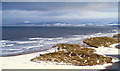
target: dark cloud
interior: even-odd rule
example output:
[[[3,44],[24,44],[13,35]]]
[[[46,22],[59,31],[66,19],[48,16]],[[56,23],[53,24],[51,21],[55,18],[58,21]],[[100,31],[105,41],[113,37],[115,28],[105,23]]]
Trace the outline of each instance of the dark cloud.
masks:
[[[4,11],[5,10],[30,10],[28,11],[33,10],[45,11],[58,10],[76,10],[74,9],[81,10],[98,10],[98,11],[107,9],[109,11],[115,9],[116,9],[117,3],[113,2],[91,2],[93,3],[87,2],[3,2],[3,7],[2,5]]]
[[[107,19],[112,18],[117,19],[117,12],[118,6],[117,2],[3,2],[2,8],[3,10],[3,15],[2,13],[3,17],[2,16],[3,20],[3,24],[18,23],[23,22],[27,20],[29,21],[29,20],[33,22],[39,22],[43,21],[41,22],[48,21],[59,21],[63,20],[66,21],[64,20],[71,21],[69,20],[73,21],[77,19],[78,21],[82,19]]]

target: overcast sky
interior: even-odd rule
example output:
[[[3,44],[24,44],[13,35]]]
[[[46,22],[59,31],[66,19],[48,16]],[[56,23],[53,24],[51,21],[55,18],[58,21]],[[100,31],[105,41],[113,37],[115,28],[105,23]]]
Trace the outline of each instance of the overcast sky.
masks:
[[[2,0],[2,2],[119,2],[119,0]]]
[[[13,24],[27,22],[31,22],[35,23],[35,22],[39,23],[37,22],[50,22],[59,21],[57,22],[66,21],[78,21],[90,19],[94,19],[94,21],[100,19],[98,20],[103,20],[107,19],[114,20],[118,18],[118,3],[116,2],[3,2],[2,4],[3,24]]]

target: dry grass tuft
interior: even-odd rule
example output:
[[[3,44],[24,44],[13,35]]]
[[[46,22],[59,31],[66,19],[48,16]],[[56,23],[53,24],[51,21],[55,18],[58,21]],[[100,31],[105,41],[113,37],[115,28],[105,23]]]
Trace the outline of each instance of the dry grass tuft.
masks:
[[[120,38],[120,34],[117,34],[112,37],[116,38]]]
[[[83,40],[83,42],[89,45],[89,46],[96,47],[96,48],[99,47],[104,46],[105,47],[109,47],[111,45],[119,42],[118,39],[116,39],[108,37],[94,37],[92,38],[91,38]]]
[[[62,62],[68,64],[70,64],[78,66],[87,66],[98,65],[106,63],[110,63],[112,62],[112,58],[110,57],[108,57],[94,53],[95,51],[95,50],[91,48],[81,47],[80,45],[74,44],[59,44],[52,47],[57,47],[57,50],[59,51],[56,52],[45,54],[35,58],[31,59],[31,61],[40,62],[38,61],[53,62],[60,63]]]

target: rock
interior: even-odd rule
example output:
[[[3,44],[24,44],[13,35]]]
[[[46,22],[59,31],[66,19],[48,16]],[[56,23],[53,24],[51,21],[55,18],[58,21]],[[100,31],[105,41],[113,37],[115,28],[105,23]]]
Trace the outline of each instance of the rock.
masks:
[[[30,60],[33,61],[37,62],[41,61],[50,62],[54,62],[58,63],[58,64],[62,62],[62,63],[71,64],[77,66],[87,66],[98,65],[106,63],[110,63],[112,62],[112,58],[110,57],[108,57],[94,53],[95,51],[95,49],[83,47],[80,47],[80,45],[74,44],[59,44],[52,47],[57,47],[58,49],[58,51],[56,52],[44,54],[44,55],[36,57]]]
[[[119,49],[120,49],[120,44],[118,45],[114,46]]]
[[[96,47],[97,48],[102,46],[107,47],[109,47],[111,45],[119,42],[118,39],[116,39],[108,37],[95,37],[91,38],[83,40],[83,42],[89,45],[89,46]]]

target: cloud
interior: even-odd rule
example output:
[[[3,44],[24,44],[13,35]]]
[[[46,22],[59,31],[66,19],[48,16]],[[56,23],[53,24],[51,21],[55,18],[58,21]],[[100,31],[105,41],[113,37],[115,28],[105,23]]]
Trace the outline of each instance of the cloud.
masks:
[[[51,11],[55,10],[53,11],[58,10],[97,10],[95,11],[99,10],[97,11],[104,10],[116,10],[118,5],[118,3],[112,2],[91,2],[93,3],[89,2],[6,2],[4,3],[3,4],[3,10],[21,10],[36,11]]]
[[[113,2],[108,3],[110,2],[107,3],[103,2],[104,3],[99,2],[101,3],[97,2],[99,3],[93,3],[95,4],[91,3],[87,4],[89,5],[85,5],[87,6],[83,8],[86,10],[99,11],[107,11],[105,12],[117,11],[118,7],[118,3],[113,3],[115,2],[111,3]]]
[[[85,16],[82,17],[89,18],[101,18],[99,19],[104,18],[118,18],[118,13],[116,12],[100,12],[96,11],[98,12],[94,11],[89,11],[81,13]]]
[[[25,21],[23,22],[25,23],[32,23],[32,22],[27,20]]]
[[[3,0],[3,2],[118,2],[120,0]]]
[[[49,11],[45,12],[41,11],[32,11],[18,10],[10,10],[6,11],[3,11],[3,16],[4,14],[3,18],[12,18],[10,17],[15,18],[41,18],[39,19],[46,18],[57,18],[61,19],[59,18],[64,19],[70,18],[68,19],[72,18],[70,19],[83,18],[117,18],[118,14],[117,12],[106,12],[92,11],[83,11],[75,10],[73,11],[69,10],[65,10],[51,11],[47,12]]]
[[[118,12],[117,7],[118,9],[117,3],[111,2],[106,2],[108,3],[102,2],[90,2],[92,3],[86,2],[70,2],[72,3],[68,2],[62,2],[58,3],[53,2],[49,3],[51,2],[42,2],[38,3],[34,2],[35,3],[31,2],[32,3],[28,2],[29,3],[23,2],[18,3],[14,2],[10,2],[12,3],[3,3],[3,23],[16,23],[23,22],[27,20],[29,20],[33,22],[50,21],[56,21],[67,20],[71,21],[69,20],[74,20],[78,19],[76,20],[87,19],[107,19],[111,18],[116,19],[118,18]]]

